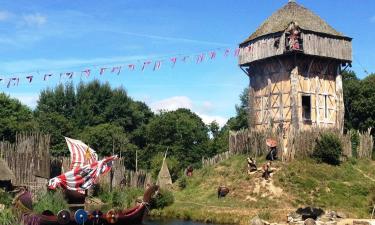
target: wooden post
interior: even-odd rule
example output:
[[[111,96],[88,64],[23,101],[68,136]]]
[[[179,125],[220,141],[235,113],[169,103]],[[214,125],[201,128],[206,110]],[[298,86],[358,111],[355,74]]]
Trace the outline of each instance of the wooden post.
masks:
[[[298,111],[299,113],[298,106],[298,93],[297,89],[298,85],[298,67],[296,66],[291,72],[290,78],[291,80],[291,88],[290,92],[291,104],[292,109],[291,110],[291,123],[293,127],[297,130],[299,129],[299,120]]]
[[[138,152],[136,149],[136,153],[135,166],[135,172],[138,173],[138,156],[137,152]]]
[[[112,192],[113,188],[113,181],[114,173],[113,169],[114,169],[113,167],[110,171],[110,192]],[[114,155],[114,139],[112,136],[112,155]]]

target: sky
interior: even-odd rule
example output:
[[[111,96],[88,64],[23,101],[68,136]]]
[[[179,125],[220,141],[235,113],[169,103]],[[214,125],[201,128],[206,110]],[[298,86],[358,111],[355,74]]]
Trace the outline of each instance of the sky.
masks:
[[[250,35],[267,17],[287,3],[287,0],[205,0],[176,1],[172,0],[157,1],[147,0],[114,0],[110,1],[62,0],[14,0],[10,1],[0,0],[0,78],[4,79],[0,84],[0,90],[18,99],[32,108],[36,106],[40,91],[46,88],[52,88],[61,83],[72,82],[76,84],[96,79],[110,83],[112,87],[123,87],[133,99],[146,102],[155,112],[161,109],[172,110],[181,107],[188,108],[197,113],[207,123],[215,119],[221,126],[231,117],[235,115],[235,104],[239,104],[239,95],[250,82],[247,77],[238,66],[236,58],[232,53],[225,57],[223,53],[227,48],[233,49]],[[298,3],[308,8],[320,16],[337,30],[353,38],[353,69],[361,79],[369,73],[375,72],[375,0],[297,0]],[[200,63],[196,63],[195,58],[202,52],[217,51],[217,57],[211,60],[207,57]],[[112,73],[109,68],[101,76],[98,72],[101,67],[123,66],[120,74]],[[8,79],[13,77],[22,77],[17,85],[11,85],[7,89]],[[93,69],[88,78],[76,73],[87,68]],[[154,62],[163,60],[160,69],[153,70]],[[125,67],[131,63],[137,67],[132,71]],[[169,59],[176,56],[178,60],[174,66]],[[148,61],[153,61],[142,71],[141,66]],[[75,71],[71,80],[65,73]],[[190,56],[184,64],[180,59],[184,56]],[[24,77],[33,75],[32,84]],[[55,74],[44,81],[44,74]],[[60,80],[60,72],[64,74]]]

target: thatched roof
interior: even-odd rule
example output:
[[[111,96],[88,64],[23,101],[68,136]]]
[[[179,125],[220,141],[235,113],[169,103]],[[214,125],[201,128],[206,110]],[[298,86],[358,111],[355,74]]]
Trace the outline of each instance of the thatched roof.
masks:
[[[322,19],[311,11],[307,9],[293,1],[289,1],[286,5],[277,11],[266,20],[250,37],[246,39],[243,43],[250,41],[262,36],[275,33],[281,32],[287,29],[288,25],[292,22],[298,23],[299,27],[304,30],[320,33],[341,37],[345,37],[343,34],[337,31],[329,25]]]
[[[172,184],[172,180],[171,177],[167,164],[166,160],[164,158],[163,163],[161,169],[159,172],[157,182],[157,186],[158,184],[161,189],[169,189]]]
[[[4,160],[0,158],[0,181],[13,180],[15,179],[14,176],[13,172],[10,170],[7,164]]]

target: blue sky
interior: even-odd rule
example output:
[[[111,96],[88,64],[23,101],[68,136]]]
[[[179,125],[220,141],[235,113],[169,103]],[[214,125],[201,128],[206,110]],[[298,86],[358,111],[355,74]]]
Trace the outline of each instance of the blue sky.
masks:
[[[20,0],[0,1],[0,74],[1,78],[24,77],[28,74],[34,74],[34,81],[29,85],[26,79],[21,79],[18,86],[6,87],[7,82],[0,83],[0,90],[18,98],[31,107],[35,107],[39,92],[46,87],[53,87],[60,82],[68,82],[67,77],[60,80],[58,74],[62,72],[79,71],[87,67],[99,69],[100,65],[114,66],[118,65],[137,64],[136,71],[125,70],[119,75],[107,73],[101,76],[95,71],[89,78],[77,76],[73,77],[75,85],[81,80],[85,82],[97,78],[104,82],[108,81],[114,87],[123,86],[134,99],[144,101],[155,110],[163,108],[172,109],[179,107],[187,107],[200,115],[206,122],[215,119],[222,124],[235,113],[234,105],[239,102],[239,94],[248,84],[248,79],[238,67],[235,56],[223,57],[221,50],[215,60],[206,60],[199,64],[192,62],[184,64],[178,61],[174,68],[167,62],[169,57],[180,54],[193,56],[212,49],[234,47],[248,36],[270,15],[285,4],[288,0],[248,0],[238,1],[218,0],[204,1],[200,0],[178,1],[167,0],[163,1],[118,0],[107,1],[63,0],[45,1],[37,0]],[[375,73],[375,0],[337,0],[333,1],[313,0],[298,0],[296,1],[319,15],[337,30],[353,38],[353,68],[362,79],[366,75],[365,70]],[[138,67],[146,60],[154,60],[160,58],[167,59],[160,69],[154,72],[150,65],[142,72]],[[56,75],[47,81],[43,81],[43,74],[52,72]]]

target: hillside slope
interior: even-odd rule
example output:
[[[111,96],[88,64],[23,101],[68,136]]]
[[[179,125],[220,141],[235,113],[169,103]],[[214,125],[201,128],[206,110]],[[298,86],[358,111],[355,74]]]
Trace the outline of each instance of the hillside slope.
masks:
[[[265,181],[261,176],[261,171],[248,175],[247,171],[246,156],[233,156],[233,157],[214,166],[208,167],[195,171],[193,177],[187,178],[187,186],[183,189],[179,188],[177,181],[174,187],[175,204],[164,209],[151,211],[153,216],[177,217],[177,218],[199,220],[207,222],[234,223],[247,223],[251,217],[258,215],[265,220],[281,222],[285,221],[287,213],[294,211],[299,207],[312,206],[321,207],[327,210],[334,210],[343,212],[351,217],[369,217],[369,195],[375,183],[375,163],[370,161],[354,161],[346,162],[339,166],[332,166],[324,164],[316,164],[313,160],[296,161],[289,163],[276,162],[272,165],[274,172],[270,181]],[[221,199],[217,199],[217,188],[221,185],[229,186],[230,192],[226,197]],[[258,163],[259,167],[264,161]]]

